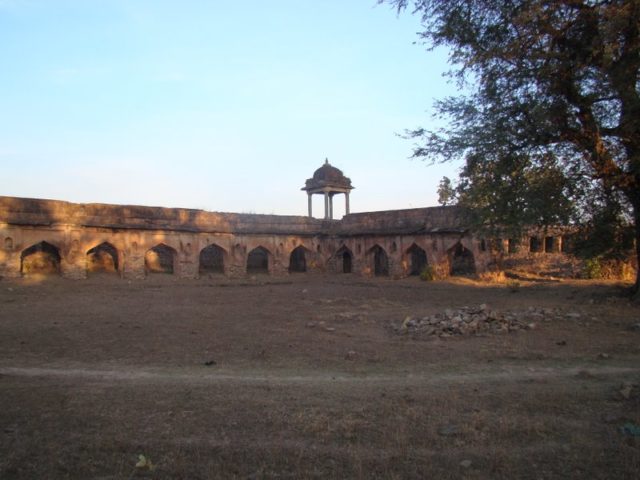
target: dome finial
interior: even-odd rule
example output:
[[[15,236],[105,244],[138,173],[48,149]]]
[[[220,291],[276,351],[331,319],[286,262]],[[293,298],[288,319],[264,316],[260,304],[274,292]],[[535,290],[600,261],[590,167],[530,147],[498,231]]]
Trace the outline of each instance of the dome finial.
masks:
[[[325,165],[329,165],[328,159],[329,158],[325,157]]]

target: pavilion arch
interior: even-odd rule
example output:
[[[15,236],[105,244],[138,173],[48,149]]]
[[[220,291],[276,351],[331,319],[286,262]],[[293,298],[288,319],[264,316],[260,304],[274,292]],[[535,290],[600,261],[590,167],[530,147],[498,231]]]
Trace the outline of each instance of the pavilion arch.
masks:
[[[343,273],[352,273],[353,269],[353,254],[349,248],[345,245],[342,245],[341,248],[336,251],[335,256],[337,268],[337,271]]]
[[[104,272],[105,273],[117,273],[119,270],[119,257],[117,249],[110,242],[103,242],[98,245],[90,249],[86,252],[87,268],[87,272],[92,273]]]
[[[175,266],[177,255],[177,253],[175,249],[163,243],[161,243],[149,249],[145,254],[145,269],[146,273],[158,273],[173,274],[175,271]]]
[[[385,250],[380,246],[376,244],[368,252],[371,257],[371,260],[373,264],[372,270],[375,276],[389,276],[389,263],[388,256]]]
[[[270,269],[270,264],[272,260],[272,255],[269,250],[262,246],[258,246],[249,252],[247,257],[246,270],[248,274],[256,274],[260,273],[264,274],[268,274]]]
[[[419,246],[414,242],[405,252],[407,264],[407,273],[412,276],[416,276],[421,274],[425,269],[428,265],[427,255],[425,250]]]
[[[212,243],[200,251],[199,258],[199,274],[225,274],[225,265],[228,255],[225,249],[216,244]]]
[[[454,276],[461,275],[470,275],[476,273],[475,262],[473,254],[470,250],[463,246],[461,242],[458,242],[447,251],[449,260],[450,270],[450,275]]]
[[[291,251],[289,259],[289,269],[288,267],[290,273],[302,273],[307,271],[307,254],[312,252],[301,244]]]
[[[45,241],[42,241],[27,248],[21,252],[20,265],[20,271],[22,275],[42,274],[48,275],[60,273],[60,268],[61,258],[59,248]]]

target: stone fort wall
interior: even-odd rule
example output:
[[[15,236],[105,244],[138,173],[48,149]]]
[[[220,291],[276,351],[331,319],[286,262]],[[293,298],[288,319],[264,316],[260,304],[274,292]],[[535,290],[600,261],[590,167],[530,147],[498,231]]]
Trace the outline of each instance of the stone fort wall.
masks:
[[[461,211],[456,207],[437,207],[349,214],[339,220],[322,220],[300,216],[289,216],[223,213],[189,209],[99,204],[81,204],[52,200],[0,197],[0,276],[17,277],[38,271],[51,271],[68,278],[81,279],[95,271],[110,271],[125,278],[142,278],[156,272],[165,272],[189,279],[216,273],[232,277],[242,277],[255,272],[281,276],[299,271],[310,272],[351,273],[367,276],[386,275],[397,278],[417,273],[428,265],[439,275],[485,271],[495,258],[483,239],[474,237],[462,223]]]

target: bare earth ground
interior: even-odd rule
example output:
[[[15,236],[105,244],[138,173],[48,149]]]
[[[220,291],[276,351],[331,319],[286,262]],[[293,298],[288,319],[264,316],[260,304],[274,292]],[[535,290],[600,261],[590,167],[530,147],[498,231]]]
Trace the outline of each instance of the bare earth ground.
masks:
[[[412,278],[399,281],[342,276],[294,275],[281,281],[267,277],[234,282],[218,277],[189,282],[159,275],[136,283],[100,275],[78,283],[61,279],[0,281],[0,479],[253,478],[617,478],[638,478],[640,470],[640,438],[627,428],[640,425],[640,332],[630,327],[640,321],[640,308],[621,297],[616,284],[573,281],[523,283],[516,293],[500,284],[488,285],[464,279],[427,283]],[[441,338],[397,334],[391,327],[410,315],[422,316],[482,302],[500,310],[552,307],[581,316],[540,323],[533,330],[499,335]],[[154,464],[136,467],[141,453]]]

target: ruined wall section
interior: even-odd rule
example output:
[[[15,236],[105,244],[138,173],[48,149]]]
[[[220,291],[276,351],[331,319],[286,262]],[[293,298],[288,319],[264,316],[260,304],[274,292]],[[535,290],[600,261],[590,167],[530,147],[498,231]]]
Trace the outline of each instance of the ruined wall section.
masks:
[[[376,275],[374,257],[378,246],[384,251],[388,258],[389,275],[396,277],[407,276],[412,270],[412,250],[419,249],[425,253],[427,263],[433,270],[436,276],[445,277],[450,274],[458,246],[462,246],[464,252],[469,252],[474,262],[474,270],[478,273],[484,272],[492,261],[491,253],[484,248],[482,240],[473,236],[464,223],[464,211],[459,207],[451,206],[396,210],[358,213],[347,215],[339,222],[332,224],[328,231],[340,243],[356,253],[359,271],[366,276]]]
[[[289,273],[291,254],[296,247],[303,250],[308,272],[341,272],[345,270],[345,251],[349,259],[349,270],[355,274],[374,275],[381,273],[394,277],[403,277],[414,271],[415,251],[422,250],[427,263],[443,276],[449,275],[456,251],[460,250],[470,254],[476,271],[482,271],[489,262],[489,255],[481,246],[480,240],[471,236],[462,223],[463,215],[457,207],[439,207],[349,214],[339,221],[321,220],[300,216],[263,215],[211,212],[190,209],[98,204],[79,204],[61,201],[0,197],[0,235],[5,242],[0,247],[0,276],[18,276],[22,274],[21,256],[25,250],[44,241],[60,251],[59,273],[68,278],[85,278],[88,270],[87,252],[106,242],[114,253],[118,274],[130,278],[142,278],[148,273],[144,256],[152,249],[161,246],[173,260],[171,272],[182,277],[194,278],[199,276],[199,254],[205,248],[213,244],[222,249],[225,276],[236,277],[247,275],[247,257],[257,247],[266,250],[268,257],[268,274],[285,275]]]

